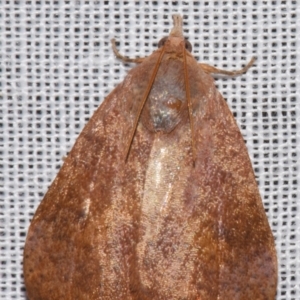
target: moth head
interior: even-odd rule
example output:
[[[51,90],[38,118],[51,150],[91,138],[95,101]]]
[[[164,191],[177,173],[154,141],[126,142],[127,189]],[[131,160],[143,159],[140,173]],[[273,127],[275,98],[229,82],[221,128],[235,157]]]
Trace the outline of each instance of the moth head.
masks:
[[[185,42],[185,46],[186,50],[189,50],[187,51],[192,52],[192,47],[191,43],[186,39],[188,38],[184,38]],[[162,38],[158,43],[158,48],[161,48],[166,42],[169,38],[169,36]]]
[[[183,21],[182,17],[179,15],[173,15],[173,27],[168,37],[165,37],[160,40],[158,44],[158,48],[162,47],[166,42],[169,38],[178,38],[184,40],[185,44],[185,48],[190,52],[192,51],[192,46],[188,40],[183,36],[183,28],[182,30]]]

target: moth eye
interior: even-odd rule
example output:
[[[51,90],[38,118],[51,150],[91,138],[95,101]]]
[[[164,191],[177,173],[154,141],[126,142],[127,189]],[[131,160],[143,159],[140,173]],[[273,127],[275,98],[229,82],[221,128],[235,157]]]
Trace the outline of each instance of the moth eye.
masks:
[[[169,37],[165,37],[161,39],[158,44],[158,48],[160,48],[164,45],[168,38]]]
[[[185,40],[185,48],[190,52],[192,52],[192,47],[191,43],[187,40]]]

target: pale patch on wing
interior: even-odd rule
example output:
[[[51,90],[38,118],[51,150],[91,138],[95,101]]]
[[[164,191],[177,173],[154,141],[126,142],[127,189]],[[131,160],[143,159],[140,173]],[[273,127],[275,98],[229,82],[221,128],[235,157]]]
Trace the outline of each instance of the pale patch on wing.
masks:
[[[83,211],[84,209],[85,216],[88,216],[90,208],[91,200],[92,199],[88,198],[84,200]]]
[[[185,126],[185,133],[181,142],[177,142],[177,146],[173,147],[174,140],[170,140],[164,135],[156,137],[153,144],[145,177],[144,192],[141,201],[141,235],[137,246],[138,266],[141,283],[144,287],[151,288],[155,287],[158,293],[175,299],[179,295],[185,294],[185,297],[190,297],[195,291],[191,289],[190,284],[194,270],[194,264],[196,255],[196,251],[191,248],[194,238],[196,225],[194,220],[189,220],[190,212],[186,204],[186,197],[184,193],[190,167],[182,167],[182,161],[186,161],[189,154],[190,139],[189,132]],[[180,222],[181,218],[186,222]]]

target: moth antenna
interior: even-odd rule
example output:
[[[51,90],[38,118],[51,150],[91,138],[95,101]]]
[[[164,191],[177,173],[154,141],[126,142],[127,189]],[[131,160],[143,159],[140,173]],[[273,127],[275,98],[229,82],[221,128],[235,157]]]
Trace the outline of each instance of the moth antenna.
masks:
[[[183,54],[184,76],[186,95],[186,100],[187,98],[189,116],[191,133],[192,149],[193,163],[193,167],[195,167],[196,155],[196,151],[194,137],[195,137],[194,133],[193,114],[191,99],[190,94],[190,90],[188,76],[187,62],[186,57],[186,53],[185,44],[183,44]],[[183,18],[179,15],[176,14],[172,16],[174,25],[170,33],[170,36],[183,38]]]
[[[188,107],[189,116],[191,133],[192,152],[193,160],[193,167],[195,167],[196,155],[196,150],[194,138],[195,137],[194,132],[193,113],[192,104],[190,94],[190,89],[188,75],[187,61],[186,56],[187,58],[186,52],[185,45],[183,42],[183,52],[184,72],[184,78],[185,84],[186,96]]]
[[[130,62],[139,63],[143,62],[146,57],[138,58],[131,58],[121,55],[116,46],[116,42],[115,39],[111,39],[112,48],[115,55],[118,59],[120,59],[124,62]]]
[[[229,71],[217,68],[207,64],[201,63],[199,64],[202,69],[204,69],[205,72],[212,74],[219,74],[231,76],[236,76],[241,75],[247,72],[249,68],[253,65],[256,59],[257,58],[253,57],[251,59],[246,66],[239,70]]]
[[[132,143],[138,124],[142,111],[150,92],[152,87],[162,59],[165,51],[165,47],[164,45],[161,49],[160,55],[156,63],[149,82],[146,89],[141,101],[140,104],[134,123],[133,127],[128,144],[126,149],[126,153],[125,162],[127,162],[127,161]]]

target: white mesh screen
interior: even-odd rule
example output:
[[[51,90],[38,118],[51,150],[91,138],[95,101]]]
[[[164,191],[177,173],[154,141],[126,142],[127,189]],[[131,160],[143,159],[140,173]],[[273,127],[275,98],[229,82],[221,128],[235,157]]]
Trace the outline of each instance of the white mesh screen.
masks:
[[[118,61],[111,50],[110,39],[115,37],[119,44],[120,52],[131,57],[146,56],[156,49],[157,42],[168,33],[172,25],[171,14],[178,13],[184,15],[184,32],[193,46],[193,53],[198,60],[229,70],[241,68],[254,54],[258,61],[245,75],[235,78],[219,78],[216,83],[233,111],[246,141],[268,217],[276,240],[279,264],[278,300],[300,299],[300,196],[299,185],[300,129],[299,87],[300,65],[296,63],[299,58],[300,1],[247,1],[90,1],[56,0],[50,1],[0,0],[1,70],[0,112],[1,116],[0,157],[1,184],[0,197],[0,299],[26,299],[22,271],[22,253],[26,234],[31,218],[60,167],[64,156],[71,148],[76,138],[96,108],[104,98],[123,78],[132,65]]]

